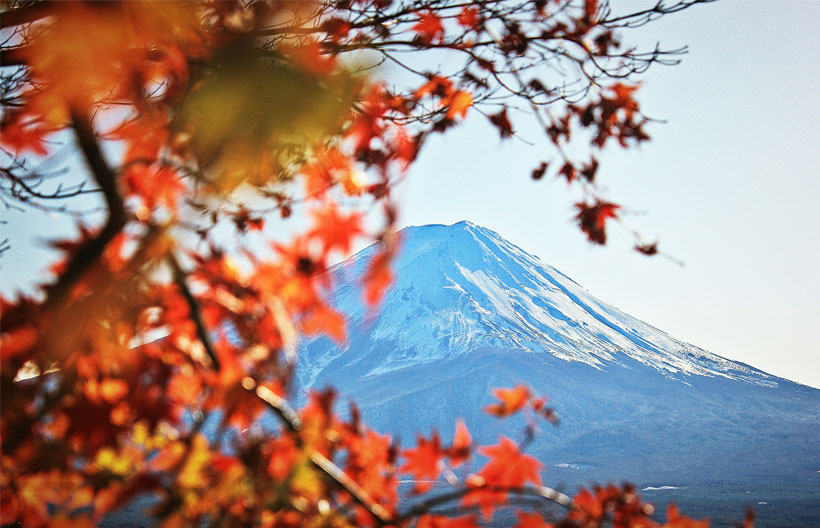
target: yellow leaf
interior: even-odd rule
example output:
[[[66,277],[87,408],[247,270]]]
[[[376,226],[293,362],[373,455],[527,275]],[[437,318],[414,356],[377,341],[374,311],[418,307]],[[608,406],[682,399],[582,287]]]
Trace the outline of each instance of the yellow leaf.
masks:
[[[453,119],[457,116],[459,116],[463,119],[466,115],[468,108],[473,105],[473,99],[471,93],[464,91],[459,91],[452,96],[447,114],[447,119]]]
[[[211,454],[207,439],[202,434],[198,434],[193,437],[189,452],[184,465],[178,477],[178,482],[180,486],[185,487],[194,488],[205,484],[205,476],[202,472],[208,465],[211,459]]]

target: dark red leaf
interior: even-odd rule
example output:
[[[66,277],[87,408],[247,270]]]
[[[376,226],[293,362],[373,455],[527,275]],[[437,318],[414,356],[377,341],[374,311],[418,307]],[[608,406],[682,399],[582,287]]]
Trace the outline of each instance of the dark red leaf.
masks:
[[[548,162],[541,162],[541,164],[532,171],[531,176],[533,180],[540,180],[544,175],[548,167]]]
[[[576,169],[572,163],[566,162],[559,171],[559,175],[565,176],[567,183],[572,183],[577,177],[577,173]]]
[[[613,218],[617,218],[616,211],[621,207],[613,203],[598,200],[592,204],[580,202],[575,205],[579,212],[575,217],[578,222],[581,229],[587,236],[590,241],[602,245],[606,243],[606,237],[605,224],[607,219]]]
[[[658,254],[657,242],[652,243],[636,244],[635,247],[636,251],[650,256]]]
[[[513,135],[512,125],[507,115],[507,109],[505,108],[497,114],[490,115],[489,118],[491,122],[499,131],[501,138],[507,138]]]
[[[599,166],[599,162],[596,158],[592,158],[591,162],[582,166],[581,173],[588,182],[593,182]]]

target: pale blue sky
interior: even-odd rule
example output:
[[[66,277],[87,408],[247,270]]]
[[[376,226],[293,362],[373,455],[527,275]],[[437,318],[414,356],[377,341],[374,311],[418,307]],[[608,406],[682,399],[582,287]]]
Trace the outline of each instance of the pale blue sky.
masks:
[[[639,37],[652,45],[658,39],[669,48],[689,44],[690,52],[679,66],[650,69],[639,95],[645,112],[668,123],[649,127],[653,140],[638,150],[605,155],[598,177],[608,187],[608,197],[641,213],[627,217],[648,239],[660,238],[662,248],[687,263],[684,268],[662,258],[645,258],[631,250],[632,240],[616,226],[610,230],[610,244],[604,248],[591,247],[570,220],[575,197],[561,181],[532,182],[527,175],[536,162],[552,155],[535,128],[524,126],[525,118],[516,121],[523,136],[539,145],[535,148],[520,142],[501,142],[482,116],[472,113],[467,124],[429,142],[401,189],[401,224],[450,223],[466,219],[492,229],[572,277],[594,295],[680,339],[779,376],[820,388],[820,209],[820,97],[820,2],[723,1],[673,15],[638,30]],[[41,242],[72,227],[70,219],[4,211],[1,216],[11,223],[0,228],[14,242],[1,262],[2,292],[9,293],[32,282],[51,258]]]
[[[574,197],[561,181],[530,182],[528,172],[546,153],[536,129],[522,131],[527,139],[539,142],[539,148],[516,142],[502,144],[480,115],[473,115],[467,125],[428,145],[403,186],[402,224],[447,223],[467,219],[494,230],[575,279],[596,296],[684,341],[787,378],[820,388],[820,120],[820,2],[723,1],[693,8],[642,27],[639,38],[673,47],[688,44],[691,50],[678,67],[656,67],[647,74],[639,99],[648,115],[668,121],[649,128],[653,140],[638,150],[607,155],[599,173],[610,198],[644,214],[627,217],[648,239],[660,238],[661,247],[686,263],[684,268],[664,259],[643,257],[631,250],[631,239],[614,225],[609,246],[592,248],[570,222]]]

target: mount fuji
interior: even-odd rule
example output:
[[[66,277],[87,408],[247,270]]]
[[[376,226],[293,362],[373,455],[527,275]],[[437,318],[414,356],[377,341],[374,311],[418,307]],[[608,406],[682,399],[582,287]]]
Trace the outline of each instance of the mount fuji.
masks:
[[[455,418],[463,417],[474,438],[481,443],[495,443],[499,434],[515,435],[522,430],[523,421],[499,420],[480,411],[492,401],[491,388],[527,384],[537,393],[546,394],[562,421],[556,428],[544,422],[528,451],[542,461],[544,483],[573,491],[576,486],[615,479],[632,481],[658,507],[673,500],[692,516],[711,516],[714,526],[726,526],[741,517],[746,504],[755,507],[761,526],[820,526],[820,390],[797,384],[687,344],[599,300],[562,273],[485,228],[462,222],[449,226],[435,224],[402,230],[402,250],[395,264],[396,279],[377,313],[370,313],[361,302],[361,276],[376,247],[369,247],[331,270],[336,287],[331,303],[348,318],[349,340],[342,347],[323,337],[301,343],[297,379],[302,389],[334,386],[344,398],[356,400],[368,425],[412,443],[415,433],[439,430],[445,438],[452,434]]]

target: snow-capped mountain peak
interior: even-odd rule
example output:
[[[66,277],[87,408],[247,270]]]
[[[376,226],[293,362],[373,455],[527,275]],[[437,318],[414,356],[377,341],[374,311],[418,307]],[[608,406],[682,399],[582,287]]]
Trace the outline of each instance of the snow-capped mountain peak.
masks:
[[[349,362],[358,362],[377,349],[380,360],[364,362],[373,366],[362,374],[368,376],[486,349],[525,351],[605,369],[612,364],[626,365],[633,360],[653,368],[660,374],[683,381],[690,375],[723,377],[767,385],[777,385],[776,379],[741,363],[733,362],[681,341],[593,297],[570,278],[486,228],[464,221],[451,225],[427,225],[402,229],[402,250],[395,264],[397,280],[387,294],[376,319],[369,319],[361,301],[359,277],[373,250],[369,247],[334,269],[337,287],[334,305],[349,318],[351,338],[346,349],[338,349],[326,340],[305,343],[301,367],[303,379],[308,385],[325,365],[344,354]]]

